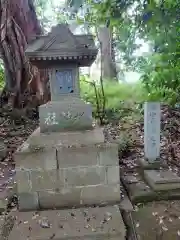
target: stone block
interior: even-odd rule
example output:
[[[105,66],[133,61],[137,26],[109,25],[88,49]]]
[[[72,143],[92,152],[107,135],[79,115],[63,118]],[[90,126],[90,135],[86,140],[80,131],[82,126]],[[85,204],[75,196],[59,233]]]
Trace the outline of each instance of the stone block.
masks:
[[[152,189],[156,191],[178,189],[180,189],[180,177],[176,174],[169,170],[145,170],[144,173],[144,177],[147,182],[151,187]]]
[[[32,149],[30,147],[28,143],[27,142],[19,148],[14,155],[15,162],[16,164],[16,168],[27,169],[44,169],[46,170],[55,169],[57,168],[56,153],[56,149],[54,148],[49,148],[39,147]]]
[[[56,191],[40,191],[38,192],[39,198],[39,204],[41,209],[52,209],[56,208],[69,207],[80,206],[80,198],[81,188],[62,188],[61,190],[54,192]]]
[[[106,170],[107,178],[106,176],[107,180],[107,184],[115,184],[120,183],[120,173],[119,166],[108,166],[107,168],[106,166]]]
[[[40,128],[37,128],[31,135],[28,139],[27,142],[29,145],[31,149],[39,147],[40,148],[45,147],[45,148],[49,147],[49,148],[58,146],[62,146],[67,145],[65,146],[70,146],[78,144],[81,145],[81,144],[88,145],[96,144],[100,144],[104,142],[104,139],[103,128],[96,127],[91,130],[78,131],[60,132],[44,133],[40,133]]]
[[[30,176],[32,184],[32,191],[50,190],[54,190],[58,188],[63,186],[64,184],[64,179],[62,170],[60,173],[58,170],[49,170],[47,171],[31,171]]]
[[[19,193],[18,196],[18,207],[19,211],[30,211],[37,210],[39,209],[39,205],[38,196],[37,192],[31,193],[33,192],[29,193],[24,192],[26,193]]]
[[[91,105],[86,103],[82,100],[78,98],[71,98],[71,97],[58,102],[60,101],[52,101],[40,106],[39,109],[40,126],[40,130],[42,133],[45,132],[56,132],[70,130],[68,131],[75,130],[83,130],[92,129],[92,125],[93,121],[92,116],[92,109]]]
[[[82,188],[81,197],[81,204],[83,205],[87,205],[112,204],[119,203],[120,201],[120,186],[119,184],[109,185],[104,185],[103,184],[99,185],[89,186]]]
[[[83,186],[90,185],[105,184],[106,178],[106,174],[105,167],[95,166],[91,166],[93,167],[84,167],[68,168],[64,169],[65,173],[65,181],[68,187],[69,186]]]
[[[31,192],[32,188],[31,189],[32,184],[30,178],[30,172],[25,170],[17,169],[16,170],[15,180],[17,184],[17,189],[18,193],[29,192]]]
[[[164,166],[166,165],[164,164],[163,163],[160,159],[156,159],[156,160],[152,162],[148,162],[148,159],[146,159],[140,158],[139,160],[138,158],[138,163],[141,168],[148,170],[153,170],[157,169],[155,170],[161,169],[159,168],[163,165]]]
[[[126,228],[123,221],[121,214],[118,208],[114,206],[108,206],[106,207],[88,208],[84,208],[60,210],[55,210],[41,211],[38,215],[33,212],[15,213],[17,215],[15,223],[12,231],[9,236],[8,240],[23,240],[27,239],[34,240],[38,239],[41,240],[47,240],[51,239],[56,240],[67,240],[71,239],[88,240],[92,239],[105,240],[126,240]],[[47,228],[42,228],[43,222],[47,224]]]
[[[100,148],[99,149],[99,154],[98,161],[99,165],[111,166],[115,165],[119,166],[119,162],[118,149],[118,144],[114,143],[104,143],[104,146]]]
[[[86,147],[81,147],[61,148],[63,147],[57,148],[57,153],[58,163],[61,169],[62,168],[71,167],[84,166],[88,166],[97,165],[98,161],[98,148],[97,148],[93,146],[84,146]]]

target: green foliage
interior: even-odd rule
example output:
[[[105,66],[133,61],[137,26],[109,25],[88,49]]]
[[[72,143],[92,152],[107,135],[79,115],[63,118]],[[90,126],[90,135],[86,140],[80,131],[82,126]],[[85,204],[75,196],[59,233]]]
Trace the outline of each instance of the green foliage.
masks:
[[[133,116],[134,119],[139,118],[144,102],[149,101],[157,101],[169,104],[174,105],[178,102],[180,102],[180,100],[178,100],[178,96],[175,91],[169,88],[165,87],[157,87],[150,84],[151,91],[149,94],[143,82],[139,82],[135,84],[122,83],[118,83],[110,81],[104,82],[104,87],[106,103],[105,111],[106,121],[110,121],[115,123],[120,121],[118,120],[123,119],[129,118],[129,116]],[[97,112],[96,97],[93,84],[91,80],[87,77],[81,75],[81,90],[82,98],[87,102],[91,102],[93,109],[93,116],[97,118]],[[96,87],[99,92],[100,86],[97,82]]]
[[[125,65],[124,69],[130,69],[142,73],[142,82],[136,84],[116,83],[104,82],[106,106],[106,117],[119,118],[124,114],[128,114],[129,104],[124,111],[124,102],[129,102],[160,101],[174,105],[176,102],[180,102],[180,28],[179,21],[180,11],[179,13],[180,0],[145,0],[141,1],[129,0],[103,0],[98,1],[90,0],[67,0],[67,5],[71,7],[71,14],[77,14],[79,8],[84,6],[85,13],[78,22],[89,24],[87,25],[97,28],[101,24],[105,24],[113,30],[117,57],[121,63]],[[95,93],[95,87],[96,87],[101,106],[102,98],[101,86],[92,82],[89,84],[90,79],[85,78],[81,83],[82,94],[84,99],[92,103],[93,107],[94,116],[97,116],[97,97]],[[151,48],[150,54],[145,56],[135,56],[134,53],[140,46],[136,41],[137,38],[149,43]],[[39,15],[43,15],[43,10],[48,1],[42,0],[38,0],[38,9]],[[60,11],[55,20],[61,21],[65,21]]]
[[[142,94],[144,90],[142,85],[138,83],[138,84],[117,83],[115,82],[110,81],[106,81],[105,83],[104,81],[104,88],[106,104],[105,105],[105,113],[106,121],[109,121],[118,122],[119,120],[120,119],[130,115],[135,111],[140,111],[137,109],[135,109],[135,104],[138,102],[142,103],[145,100],[143,99],[144,95]],[[96,96],[95,92],[94,87],[91,80],[87,77],[81,76],[81,91],[82,97],[86,102],[90,102],[92,104],[93,110],[93,116],[96,117],[97,115],[97,111]],[[97,91],[100,91],[101,86],[97,82],[96,87]],[[100,99],[103,96],[101,95],[100,95]],[[99,100],[101,100],[102,103],[102,99]]]
[[[162,1],[152,0],[136,1],[126,0],[128,1],[119,0],[109,1],[111,0],[99,1],[87,0],[88,4],[91,6],[85,19],[92,24],[106,23],[108,18],[110,28],[113,28],[115,39],[115,43],[116,47],[119,51],[119,57],[126,67],[142,73],[143,86],[147,95],[145,99],[149,101],[155,101],[159,99],[168,103],[173,104],[180,101],[180,43],[180,28],[179,21],[180,11],[179,13],[180,0],[166,0]],[[148,56],[142,56],[138,57],[133,55],[134,51],[138,49],[139,45],[134,41],[138,38],[150,43],[151,49],[151,54]]]

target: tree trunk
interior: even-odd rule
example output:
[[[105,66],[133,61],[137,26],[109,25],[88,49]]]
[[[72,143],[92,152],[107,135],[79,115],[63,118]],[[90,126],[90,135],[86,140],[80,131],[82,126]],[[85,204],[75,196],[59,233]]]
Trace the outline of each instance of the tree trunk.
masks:
[[[8,94],[8,102],[14,107],[23,107],[30,103],[35,99],[37,104],[39,104],[41,99],[47,101],[44,98],[46,90],[45,86],[46,86],[45,82],[48,81],[47,74],[45,71],[40,72],[36,67],[31,65],[24,53],[28,43],[29,43],[34,35],[42,34],[42,30],[38,21],[33,4],[33,0],[0,0],[1,16],[1,31],[0,35],[1,45],[0,44],[2,58],[4,62],[5,69],[5,75],[6,81],[5,88],[3,92],[7,96]]]
[[[102,66],[102,77],[109,80],[113,80],[111,79],[117,80],[117,73],[116,69],[115,60],[114,51],[112,43],[112,34],[110,29],[106,27],[100,27],[98,30],[98,34],[99,40],[101,44],[101,54],[102,62],[101,60]]]

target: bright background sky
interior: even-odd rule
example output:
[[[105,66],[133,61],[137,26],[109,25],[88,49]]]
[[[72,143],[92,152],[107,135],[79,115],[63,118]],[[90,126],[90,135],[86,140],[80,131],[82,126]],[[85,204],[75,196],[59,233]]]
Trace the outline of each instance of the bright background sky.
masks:
[[[149,46],[149,45],[142,40],[141,39],[137,39],[136,42],[137,44],[141,44],[140,50],[139,48],[134,54],[137,56],[140,56],[144,54],[146,54],[150,51]],[[135,72],[125,72],[125,81],[130,82],[134,82],[138,81],[139,77],[140,77],[139,73]],[[50,5],[44,13],[45,16],[52,21],[52,24],[54,25],[57,23],[54,20],[53,16],[54,16],[53,10]],[[52,4],[54,7],[58,6],[63,5],[64,2],[65,4],[65,0],[51,0]],[[94,72],[94,69],[93,70]]]

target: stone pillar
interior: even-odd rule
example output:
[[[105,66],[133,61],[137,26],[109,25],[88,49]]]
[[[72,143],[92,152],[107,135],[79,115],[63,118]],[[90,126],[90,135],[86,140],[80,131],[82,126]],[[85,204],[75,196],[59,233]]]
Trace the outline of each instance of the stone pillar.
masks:
[[[144,105],[144,142],[145,160],[146,160],[150,163],[154,163],[155,161],[159,160],[160,154],[160,118],[161,114],[160,109],[160,103],[158,102],[146,102]]]

